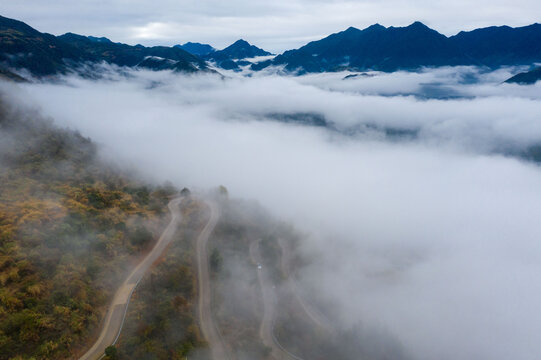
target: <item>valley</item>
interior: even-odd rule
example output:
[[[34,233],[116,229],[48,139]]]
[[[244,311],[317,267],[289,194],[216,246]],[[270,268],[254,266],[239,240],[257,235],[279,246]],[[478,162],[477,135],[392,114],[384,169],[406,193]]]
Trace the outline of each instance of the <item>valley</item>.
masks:
[[[267,3],[182,2],[65,2],[26,0],[4,4],[0,18],[0,360],[326,360],[538,359],[541,336],[540,292],[535,283],[541,274],[541,170],[541,62],[540,6],[526,0],[467,5],[440,0],[430,6],[418,2],[278,1]]]

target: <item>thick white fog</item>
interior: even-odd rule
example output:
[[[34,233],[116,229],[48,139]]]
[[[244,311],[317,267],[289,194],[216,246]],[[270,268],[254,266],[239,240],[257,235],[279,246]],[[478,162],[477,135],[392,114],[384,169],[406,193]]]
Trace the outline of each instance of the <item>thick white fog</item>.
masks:
[[[61,84],[37,84],[21,86],[16,95],[35,105],[61,125],[77,129],[100,144],[103,156],[137,169],[154,181],[170,180],[181,186],[202,189],[224,184],[233,196],[257,200],[280,218],[292,222],[309,236],[303,247],[317,259],[304,273],[304,282],[316,286],[326,300],[336,305],[338,319],[347,327],[360,323],[379,328],[398,339],[413,359],[538,359],[541,353],[541,282],[541,169],[518,156],[541,142],[541,85],[523,87],[502,83],[514,69],[490,72],[469,68],[447,68],[416,73],[374,74],[343,79],[348,73],[283,77],[266,73],[250,77],[182,76],[167,73],[135,72],[126,77],[111,74],[110,79],[97,81],[68,78]],[[327,122],[328,127],[294,123],[300,113],[304,119],[314,116]],[[388,136],[388,130],[399,130],[398,136]]]

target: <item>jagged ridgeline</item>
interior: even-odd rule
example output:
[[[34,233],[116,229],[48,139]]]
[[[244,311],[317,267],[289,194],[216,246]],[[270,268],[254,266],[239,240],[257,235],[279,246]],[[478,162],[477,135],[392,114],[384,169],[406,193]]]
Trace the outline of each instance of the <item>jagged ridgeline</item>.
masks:
[[[73,358],[92,338],[114,290],[125,272],[152,243],[162,229],[168,197],[175,191],[172,187],[149,187],[131,179],[98,159],[95,143],[75,132],[56,127],[51,120],[43,118],[37,111],[14,105],[7,94],[11,89],[0,83],[0,359],[56,359]]]

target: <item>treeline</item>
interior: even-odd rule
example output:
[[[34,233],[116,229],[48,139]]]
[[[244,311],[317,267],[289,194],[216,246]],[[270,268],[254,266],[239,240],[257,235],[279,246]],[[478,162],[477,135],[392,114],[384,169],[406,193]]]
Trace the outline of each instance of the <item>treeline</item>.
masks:
[[[125,272],[152,243],[161,230],[161,218],[169,197],[176,190],[170,186],[155,188],[136,182],[98,160],[94,143],[76,132],[60,129],[34,111],[11,105],[8,96],[0,88],[0,359],[56,359],[71,358],[84,349],[95,334],[112,293]]]

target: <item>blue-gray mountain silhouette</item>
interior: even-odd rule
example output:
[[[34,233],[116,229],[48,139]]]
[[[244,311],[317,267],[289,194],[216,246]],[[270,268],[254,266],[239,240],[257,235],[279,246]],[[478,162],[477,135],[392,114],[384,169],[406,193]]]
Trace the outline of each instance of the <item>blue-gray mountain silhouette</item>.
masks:
[[[251,65],[252,69],[259,70],[270,65],[279,65],[290,71],[302,73],[345,70],[378,70],[382,71],[411,70],[426,66],[430,67],[462,65],[486,66],[493,68],[506,65],[530,65],[541,61],[541,24],[514,28],[503,26],[478,29],[447,37],[419,22],[415,22],[407,27],[386,27],[376,24],[362,30],[351,27],[346,30],[329,36],[321,40],[312,42],[298,49],[287,51],[271,60]],[[0,71],[6,76],[11,76],[21,69],[26,69],[35,76],[44,76],[61,73],[77,68],[84,63],[105,62],[121,66],[149,68],[155,70],[165,69],[189,72],[208,71],[205,60],[211,61],[226,69],[238,70],[240,66],[251,64],[244,59],[271,54],[241,39],[222,50],[212,52],[198,57],[184,50],[181,46],[169,47],[161,46],[147,47],[140,45],[133,46],[113,42],[108,39],[69,33],[59,36],[42,33],[19,21],[0,16]],[[210,46],[205,44],[187,43],[193,49],[208,51]]]
[[[188,42],[182,45],[176,45],[174,46],[182,49],[194,55],[199,56],[203,56],[207,55],[216,51],[216,49],[211,46],[212,45],[199,43],[192,42]]]
[[[168,59],[158,67],[177,71],[194,72],[207,69],[206,63],[199,58],[179,48],[159,46],[151,47],[145,47],[141,45],[132,46],[113,42],[106,38],[90,37],[69,33],[57,37],[53,35],[40,32],[22,22],[0,16],[0,69],[7,71],[14,69],[25,69],[37,77],[63,73],[76,68],[83,63],[90,63],[105,62],[121,66],[135,67],[139,65],[146,68],[145,63],[152,63],[149,58],[155,60],[159,58]]]
[[[427,66],[472,65],[495,67],[505,65],[530,64],[536,61],[541,61],[541,24],[534,24],[529,26],[514,28],[506,26],[485,28],[467,32],[463,32],[451,37],[447,37],[419,22],[415,22],[407,27],[386,27],[376,24],[362,30],[351,27],[346,30],[329,36],[321,40],[312,42],[298,49],[287,51],[270,61],[254,65],[252,69],[257,70],[270,65],[285,65],[286,70],[304,72],[314,72],[335,71],[343,69],[392,71],[403,69],[407,70]]]
[[[510,79],[506,80],[506,83],[514,83],[522,85],[526,85],[535,84],[536,82],[541,80],[541,67],[537,67],[537,68],[527,72],[520,73],[510,78]]]

